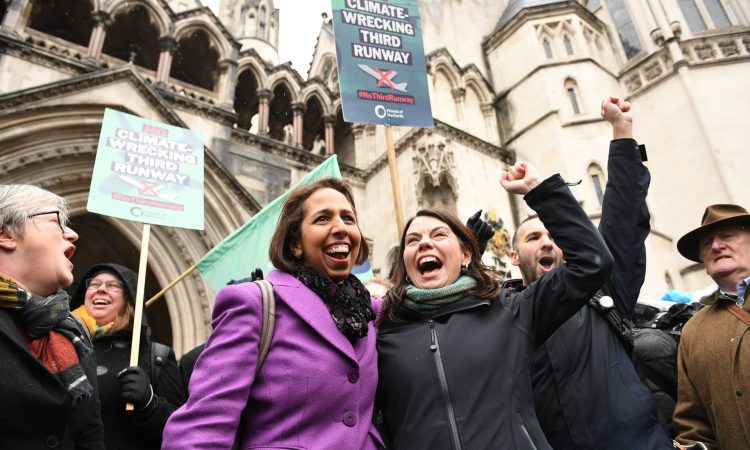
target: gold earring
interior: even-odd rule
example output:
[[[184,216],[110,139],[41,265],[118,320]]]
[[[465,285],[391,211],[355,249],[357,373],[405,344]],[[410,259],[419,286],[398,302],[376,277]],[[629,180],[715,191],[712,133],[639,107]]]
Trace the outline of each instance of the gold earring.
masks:
[[[294,256],[297,258],[301,258],[302,254],[302,250],[300,249],[295,249],[293,252]]]

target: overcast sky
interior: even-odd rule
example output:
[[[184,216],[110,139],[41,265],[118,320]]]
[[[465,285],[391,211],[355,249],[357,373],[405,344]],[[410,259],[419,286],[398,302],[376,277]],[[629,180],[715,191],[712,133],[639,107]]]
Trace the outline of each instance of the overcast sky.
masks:
[[[279,9],[280,19],[279,58],[281,62],[291,61],[294,68],[306,79],[315,44],[322,22],[321,13],[325,12],[331,17],[331,0],[274,0],[274,6]],[[203,4],[210,7],[218,17],[218,8],[219,0],[202,0]]]

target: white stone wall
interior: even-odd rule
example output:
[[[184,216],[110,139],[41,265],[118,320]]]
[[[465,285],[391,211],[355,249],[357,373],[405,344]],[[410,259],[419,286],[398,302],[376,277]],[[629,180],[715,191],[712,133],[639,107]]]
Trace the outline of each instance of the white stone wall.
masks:
[[[69,74],[42,66],[34,65],[31,71],[29,62],[10,55],[3,55],[0,58],[0,94],[5,94],[70,78]]]
[[[502,14],[508,1],[504,0],[419,0],[422,21],[424,46],[426,54],[443,47],[447,48],[461,67],[474,64],[487,76],[481,44],[482,39],[491,33]]]

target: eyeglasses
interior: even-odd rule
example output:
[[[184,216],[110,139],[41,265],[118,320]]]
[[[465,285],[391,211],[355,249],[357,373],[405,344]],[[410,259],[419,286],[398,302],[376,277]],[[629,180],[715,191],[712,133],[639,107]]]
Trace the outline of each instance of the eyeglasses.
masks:
[[[118,280],[110,280],[104,281],[99,279],[93,278],[95,279],[87,279],[86,282],[87,290],[94,290],[99,289],[103,284],[108,292],[120,292],[123,287],[123,283]]]
[[[59,210],[52,211],[48,211],[33,213],[28,215],[29,219],[41,215],[56,214],[57,218],[56,222],[60,228],[63,234],[65,234],[67,228],[67,224],[63,221]]]

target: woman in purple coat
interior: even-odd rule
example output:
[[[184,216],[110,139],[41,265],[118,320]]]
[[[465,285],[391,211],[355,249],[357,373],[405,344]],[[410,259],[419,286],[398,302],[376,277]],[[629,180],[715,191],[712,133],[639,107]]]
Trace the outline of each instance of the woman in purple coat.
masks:
[[[218,293],[213,310],[212,333],[191,377],[188,402],[171,416],[165,429],[162,450],[231,449],[236,440],[239,449],[361,449],[366,450],[382,448],[382,441],[371,423],[377,378],[376,334],[373,323],[380,306],[372,304],[367,290],[351,272],[353,265],[367,259],[368,247],[362,237],[350,188],[342,181],[330,178],[296,189],[286,201],[271,243],[270,258],[276,269],[267,276],[276,293],[276,325],[269,352],[260,372],[255,376],[262,321],[262,295],[256,283],[245,283],[226,287]]]

